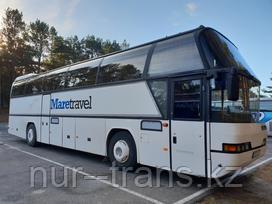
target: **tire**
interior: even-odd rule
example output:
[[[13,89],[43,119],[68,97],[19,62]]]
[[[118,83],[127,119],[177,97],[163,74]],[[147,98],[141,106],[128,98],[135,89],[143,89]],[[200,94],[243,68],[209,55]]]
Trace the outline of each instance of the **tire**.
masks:
[[[26,140],[27,144],[33,147],[37,145],[37,138],[36,129],[34,124],[29,124],[31,125],[28,125],[26,133]]]
[[[132,167],[132,171],[136,166],[137,162],[137,155],[136,146],[134,141],[132,137],[128,132],[124,131],[120,131],[120,132],[115,133],[111,139],[108,148],[108,154],[109,158],[112,163],[115,162],[116,166],[120,168],[121,167]]]

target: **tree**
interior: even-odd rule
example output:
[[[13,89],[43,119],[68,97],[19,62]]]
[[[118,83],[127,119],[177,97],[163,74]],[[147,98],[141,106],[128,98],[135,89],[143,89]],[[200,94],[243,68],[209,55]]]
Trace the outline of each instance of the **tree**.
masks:
[[[23,20],[23,14],[16,9],[9,8],[5,10],[5,14],[3,18],[3,27],[1,31],[1,50],[0,54],[1,62],[1,77],[0,75],[1,81],[1,95],[0,102],[1,106],[8,104],[10,88],[13,81],[16,76],[20,73],[25,73],[21,69],[25,64],[29,64],[31,57],[27,53],[26,49],[29,48],[25,44],[23,37],[23,33],[25,32],[25,23]]]
[[[125,40],[121,43],[120,47],[123,51],[124,50],[129,48],[129,42],[128,44],[126,40]]]
[[[82,42],[85,56],[87,56],[89,58],[93,58],[98,56],[101,55],[102,51],[102,44],[103,40],[101,38],[97,38],[93,35],[88,35],[87,37],[82,39]]]
[[[52,25],[51,27],[45,22],[43,22],[38,19],[28,25],[23,21],[23,13],[16,9],[6,8],[4,16],[2,20],[2,28],[0,31],[0,108],[8,105],[10,90],[12,83],[17,76],[33,72],[38,73],[48,69],[52,69],[80,61],[96,57],[123,49],[127,49],[130,45],[125,41],[119,43],[116,41],[104,40],[93,35],[88,35],[80,40],[76,35],[66,38],[58,34],[57,30]],[[134,69],[130,68],[129,74],[137,74]],[[121,77],[127,73],[121,73],[120,77]]]
[[[68,50],[67,46],[66,46],[64,38],[61,36],[56,36],[53,43],[52,44],[49,49],[50,51],[49,57],[43,61],[45,67],[50,70],[51,69],[52,69],[66,65],[71,63],[70,60],[69,54],[67,50]]]
[[[102,45],[102,54],[107,54],[121,50],[121,48],[119,44],[119,42],[118,44],[115,40],[112,42],[108,40],[107,40],[103,42]]]
[[[271,98],[272,96],[272,86],[267,86],[266,89],[263,89],[263,92],[270,95]],[[269,79],[272,81],[272,78]]]
[[[66,45],[68,49],[67,51],[69,52],[70,58],[70,62],[73,63],[87,59],[88,59],[88,56],[84,55],[82,41],[80,41],[76,35],[75,36],[67,38],[65,41]]]
[[[37,19],[35,22],[31,22],[28,29],[26,33],[26,38],[30,45],[33,49],[34,55],[37,60],[38,71],[40,71],[41,67],[41,61],[43,57],[46,57],[45,52],[47,51],[49,44],[49,36],[50,38],[49,31],[49,26],[48,24]]]

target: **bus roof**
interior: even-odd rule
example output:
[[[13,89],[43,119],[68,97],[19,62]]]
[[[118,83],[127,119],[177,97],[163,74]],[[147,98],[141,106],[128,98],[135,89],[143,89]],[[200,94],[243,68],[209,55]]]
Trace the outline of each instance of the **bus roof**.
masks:
[[[35,76],[38,76],[38,74],[32,73],[28,73],[30,74],[23,75],[16,78],[15,79],[14,81],[18,81],[25,80],[31,78]]]

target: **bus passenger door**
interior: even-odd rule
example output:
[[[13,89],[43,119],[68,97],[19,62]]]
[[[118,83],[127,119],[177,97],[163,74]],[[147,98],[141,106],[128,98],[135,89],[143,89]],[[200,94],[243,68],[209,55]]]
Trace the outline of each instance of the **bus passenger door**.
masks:
[[[41,116],[41,142],[49,144],[49,137],[50,123],[49,119],[50,111],[50,98],[51,98],[50,94],[46,95],[43,95],[42,98]]]
[[[187,78],[181,79],[174,79],[171,83],[171,125],[172,159],[172,170],[178,172],[201,176],[205,176],[205,148],[204,143],[205,139],[205,133],[203,116],[202,112],[202,104],[201,100],[202,96],[202,80],[198,78],[197,79]]]

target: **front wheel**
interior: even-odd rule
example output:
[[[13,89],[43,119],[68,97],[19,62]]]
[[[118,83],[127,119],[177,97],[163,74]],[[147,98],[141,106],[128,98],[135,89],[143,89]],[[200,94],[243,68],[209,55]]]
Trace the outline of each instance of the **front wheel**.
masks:
[[[121,131],[114,134],[114,135],[110,141],[108,149],[108,155],[110,159],[111,162],[115,162],[117,167],[130,167],[134,168],[136,166],[137,162],[137,157],[136,146],[134,141],[132,137],[129,133],[125,131]]]
[[[34,124],[30,124],[30,126],[29,124],[26,132],[26,140],[28,145],[33,146],[33,147],[37,145],[37,138],[36,129]]]

